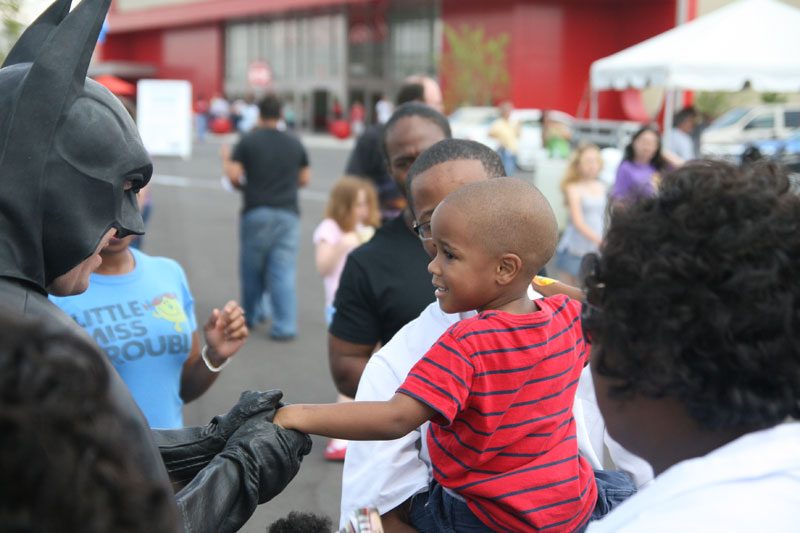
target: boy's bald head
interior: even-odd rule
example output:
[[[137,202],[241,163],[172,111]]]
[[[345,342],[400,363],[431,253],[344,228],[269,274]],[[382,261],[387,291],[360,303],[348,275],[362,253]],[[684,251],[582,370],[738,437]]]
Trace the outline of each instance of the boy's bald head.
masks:
[[[530,280],[554,255],[558,238],[558,227],[554,213],[548,201],[536,187],[522,180],[514,178],[497,178],[466,185],[452,192],[441,204],[456,208],[466,214],[470,233],[487,252],[499,256],[506,253],[515,253],[523,261],[522,273]]]

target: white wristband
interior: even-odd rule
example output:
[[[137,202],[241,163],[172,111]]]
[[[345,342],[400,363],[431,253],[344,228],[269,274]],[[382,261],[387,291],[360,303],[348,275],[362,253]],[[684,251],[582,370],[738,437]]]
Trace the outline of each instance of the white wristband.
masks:
[[[219,373],[230,361],[230,359],[226,359],[222,364],[216,367],[212,365],[212,364],[208,358],[207,353],[207,345],[204,345],[201,352],[201,358],[210,372]]]

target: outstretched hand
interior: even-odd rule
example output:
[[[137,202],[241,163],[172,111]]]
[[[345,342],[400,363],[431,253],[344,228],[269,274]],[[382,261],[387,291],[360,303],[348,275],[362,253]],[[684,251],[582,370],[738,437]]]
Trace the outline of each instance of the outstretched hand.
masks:
[[[212,352],[221,358],[228,359],[238,351],[245,342],[249,334],[245,321],[243,309],[235,301],[231,300],[220,310],[215,308],[204,326],[204,332],[207,344]]]
[[[558,294],[564,294],[571,298],[579,301],[583,301],[583,292],[580,288],[569,285],[554,279],[541,276],[535,276],[533,279],[531,284],[534,290],[545,297],[549,297]]]

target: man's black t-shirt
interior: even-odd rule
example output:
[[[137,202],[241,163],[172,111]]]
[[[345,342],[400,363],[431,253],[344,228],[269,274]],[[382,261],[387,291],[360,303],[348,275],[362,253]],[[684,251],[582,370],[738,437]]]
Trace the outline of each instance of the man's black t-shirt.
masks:
[[[431,276],[426,269],[430,260],[419,239],[406,227],[402,215],[389,221],[378,230],[370,241],[351,252],[346,261],[334,301],[335,313],[328,332],[343,340],[357,344],[372,345],[379,342],[386,344],[401,327],[415,318],[435,299]]]
[[[244,190],[244,211],[257,207],[277,207],[299,212],[298,197],[298,175],[301,168],[308,166],[308,158],[305,150],[297,138],[289,134],[270,128],[258,128],[244,135],[234,149],[232,159],[242,164],[246,175],[246,184]]]

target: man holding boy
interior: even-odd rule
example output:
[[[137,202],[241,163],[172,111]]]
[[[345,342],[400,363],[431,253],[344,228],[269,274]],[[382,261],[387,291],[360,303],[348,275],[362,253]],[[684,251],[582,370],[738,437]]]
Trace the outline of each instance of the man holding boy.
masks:
[[[454,191],[433,211],[430,238],[438,251],[429,268],[441,309],[448,314],[478,309],[478,315],[452,326],[414,367],[390,401],[329,405],[295,405],[279,409],[274,422],[280,426],[335,437],[367,440],[400,438],[430,419],[427,441],[435,478],[425,505],[411,511],[411,525],[420,531],[538,531],[545,529],[575,531],[616,503],[620,492],[615,479],[596,485],[592,468],[579,454],[571,405],[587,356],[579,324],[580,304],[562,295],[535,301],[528,297],[529,282],[553,254],[557,239],[557,223],[548,202],[538,190],[520,179],[502,178],[469,184]],[[615,488],[610,500],[601,487]]]
[[[393,441],[356,441],[351,443],[345,462],[342,491],[342,518],[352,509],[369,504],[380,509],[386,532],[414,531],[407,525],[408,508],[415,493],[424,503],[430,477],[427,450],[419,451],[420,431]],[[503,165],[496,152],[481,144],[471,141],[453,139],[441,141],[424,152],[409,170],[407,182],[410,206],[415,214],[415,226],[423,237],[429,236],[431,215],[438,205],[446,196],[463,185],[505,175]],[[356,399],[370,401],[390,399],[392,392],[401,385],[411,368],[439,337],[443,333],[459,320],[475,316],[475,311],[446,315],[435,302],[402,329],[369,360],[360,383]],[[635,474],[638,486],[652,477],[649,466],[638,458],[633,458],[606,437],[602,420],[597,410],[589,372],[584,370],[573,409],[576,422],[579,448],[595,469],[603,468],[606,446],[619,467]],[[422,240],[423,244],[431,258],[436,253],[431,240]]]

